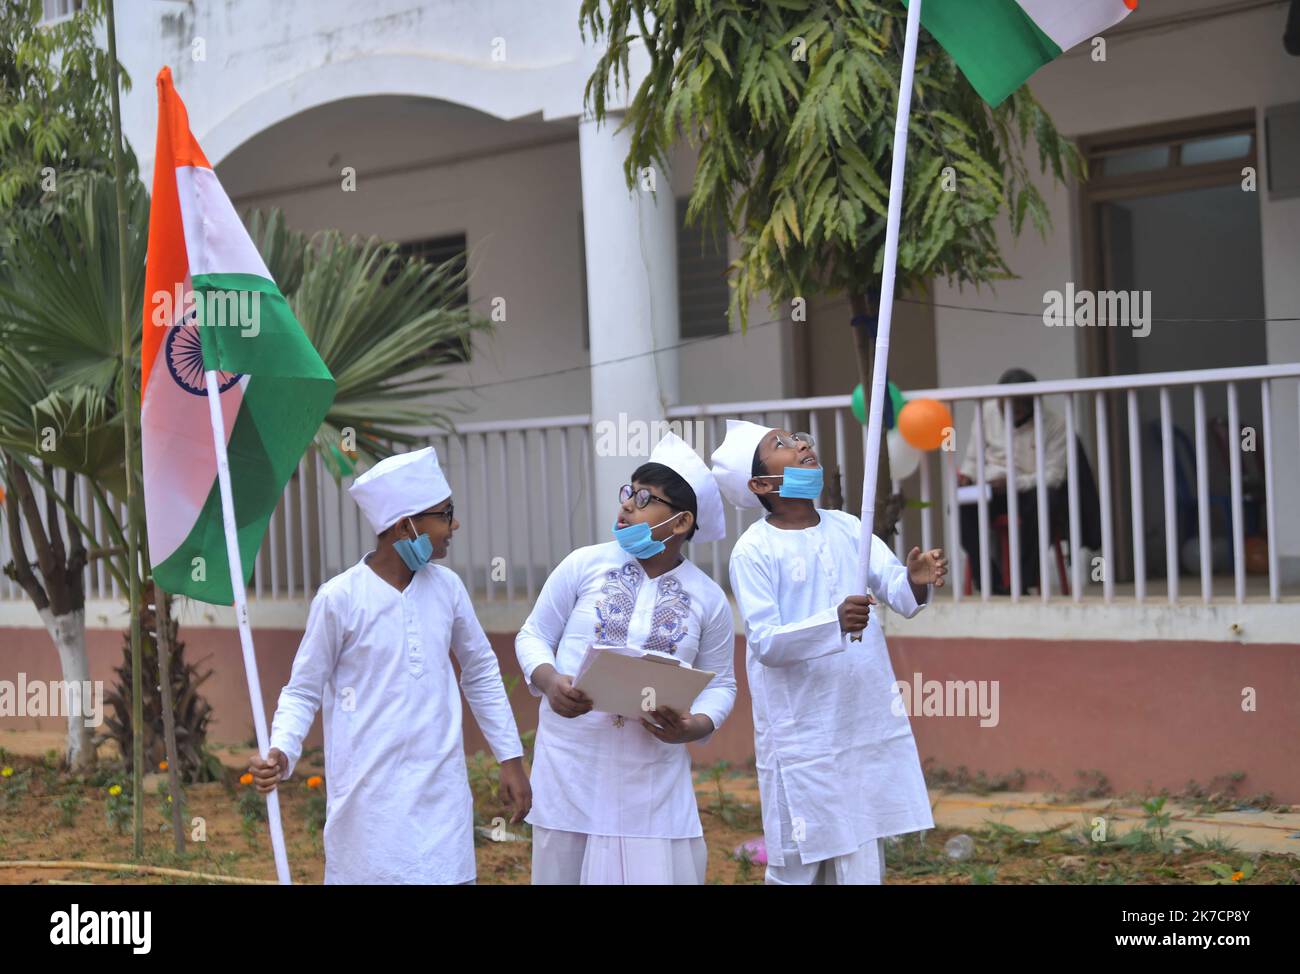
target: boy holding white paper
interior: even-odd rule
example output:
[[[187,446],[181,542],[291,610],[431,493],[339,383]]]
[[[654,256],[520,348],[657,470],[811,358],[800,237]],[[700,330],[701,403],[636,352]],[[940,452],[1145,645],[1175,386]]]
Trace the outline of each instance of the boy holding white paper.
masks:
[[[734,632],[731,608],[721,588],[680,553],[687,540],[715,541],[724,535],[723,505],[716,484],[703,461],[678,437],[668,433],[622,490],[613,541],[576,549],[551,573],[516,641],[516,654],[532,694],[542,697],[532,770],[533,884],[703,884],[707,855],[692,783],[689,754],[683,744],[707,739],[726,719],[735,701]],[[667,654],[696,669],[716,673],[685,714],[660,706],[637,721],[593,710],[591,700],[573,687],[574,677],[591,644],[608,644]]]
[[[941,550],[911,550],[905,568],[881,539],[873,535],[868,594],[859,590],[860,520],[847,512],[817,508],[823,476],[811,436],[729,419],[726,438],[713,455],[713,471],[722,492],[736,507],[764,507],[768,515],[751,525],[733,547],[729,565],[731,585],[746,628],[748,675],[754,715],[757,765],[768,859],[768,884],[879,884],[884,876],[883,837],[933,828],[928,796],[907,714],[895,706],[894,674],[878,619],[870,618],[876,598],[907,618],[928,601],[928,585],[942,585],[948,566]]]

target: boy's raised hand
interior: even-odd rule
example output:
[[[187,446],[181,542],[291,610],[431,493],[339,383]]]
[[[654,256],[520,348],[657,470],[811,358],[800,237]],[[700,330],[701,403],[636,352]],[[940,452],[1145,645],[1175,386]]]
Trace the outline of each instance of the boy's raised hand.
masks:
[[[847,596],[838,608],[838,614],[841,631],[845,633],[855,634],[860,633],[866,628],[869,618],[870,606],[876,604],[876,600],[870,595]]]
[[[499,795],[513,808],[513,814],[510,820],[511,824],[516,824],[522,821],[531,808],[532,796],[530,783],[524,770],[522,758],[512,758],[501,763],[499,775]]]
[[[923,552],[919,547],[913,547],[907,557],[906,563],[910,583],[916,586],[934,585],[936,588],[943,587],[948,568],[948,561],[942,549],[938,548]]]
[[[254,755],[250,758],[249,771],[253,776],[253,782],[258,792],[265,795],[273,791],[288,770],[288,764],[287,757],[277,748],[272,747],[269,751],[266,759],[262,759],[259,755]]]

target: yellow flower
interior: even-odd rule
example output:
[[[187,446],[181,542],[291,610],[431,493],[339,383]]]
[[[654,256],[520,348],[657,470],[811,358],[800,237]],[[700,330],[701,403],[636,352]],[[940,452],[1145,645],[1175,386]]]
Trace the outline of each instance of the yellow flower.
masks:
[[[116,797],[122,793],[122,787],[116,784],[108,788],[109,794]]]
[[[320,776],[312,776],[307,779],[306,785],[310,789],[319,789],[323,783],[323,778]]]
[[[245,773],[239,777],[239,783],[242,785],[248,785],[252,783],[253,777],[251,773]]]
[[[7,766],[0,770],[0,777],[7,778],[13,776],[15,770],[11,767]]]
[[[1240,871],[1235,871],[1232,875],[1231,879],[1235,882],[1240,882],[1244,877],[1244,872]]]

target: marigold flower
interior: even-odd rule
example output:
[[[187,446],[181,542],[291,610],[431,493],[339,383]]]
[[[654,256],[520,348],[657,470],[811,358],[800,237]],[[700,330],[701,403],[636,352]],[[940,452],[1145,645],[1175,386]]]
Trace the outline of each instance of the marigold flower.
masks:
[[[1232,880],[1235,882],[1240,882],[1244,877],[1244,872],[1240,871],[1237,871],[1232,874]]]
[[[253,777],[251,773],[245,772],[239,779],[239,783],[243,785],[248,785],[252,783]]]
[[[168,763],[165,759],[159,763],[159,770],[164,771],[168,771]]]
[[[318,776],[312,776],[308,778],[306,784],[309,789],[319,789],[323,783],[323,777],[316,775]]]

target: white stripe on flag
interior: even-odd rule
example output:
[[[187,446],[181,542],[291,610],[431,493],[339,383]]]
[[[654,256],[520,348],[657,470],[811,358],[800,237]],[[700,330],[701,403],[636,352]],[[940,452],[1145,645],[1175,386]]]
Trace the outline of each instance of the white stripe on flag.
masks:
[[[1131,12],[1123,0],[1016,0],[1024,11],[1038,26],[1064,52],[1078,44],[1099,34],[1123,19]]]
[[[240,273],[256,275],[271,281],[271,275],[213,171],[205,168],[182,166],[176,168],[177,186],[191,277],[215,273]]]

